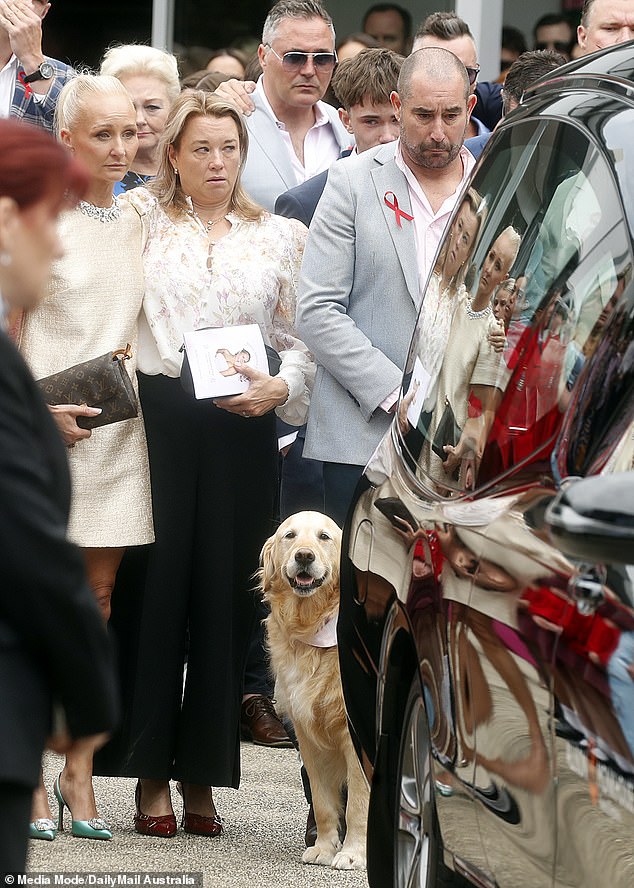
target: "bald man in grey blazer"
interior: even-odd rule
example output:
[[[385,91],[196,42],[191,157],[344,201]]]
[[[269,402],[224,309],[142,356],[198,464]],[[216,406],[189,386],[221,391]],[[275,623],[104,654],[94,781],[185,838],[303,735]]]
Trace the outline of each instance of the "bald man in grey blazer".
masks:
[[[365,464],[391,423],[410,340],[421,301],[421,293],[443,231],[475,161],[463,146],[464,134],[475,99],[470,96],[468,78],[462,62],[445,49],[429,48],[416,53],[405,60],[392,101],[400,123],[400,140],[371,150],[332,167],[311,226],[301,272],[296,327],[318,362],[308,422],[305,456],[324,461],[326,513],[342,524],[355,487]]]

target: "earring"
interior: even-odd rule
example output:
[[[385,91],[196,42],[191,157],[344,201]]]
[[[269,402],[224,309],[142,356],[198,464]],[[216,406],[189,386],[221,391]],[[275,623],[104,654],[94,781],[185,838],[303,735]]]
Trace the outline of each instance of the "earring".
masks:
[[[12,263],[12,257],[7,251],[2,251],[0,254],[0,264],[4,267],[9,267]]]
[[[175,167],[173,167],[175,175],[178,176],[178,169]]]

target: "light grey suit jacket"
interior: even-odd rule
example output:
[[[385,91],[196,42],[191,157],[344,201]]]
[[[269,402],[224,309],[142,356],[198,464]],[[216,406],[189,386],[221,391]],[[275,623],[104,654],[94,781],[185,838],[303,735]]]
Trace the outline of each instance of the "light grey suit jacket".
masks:
[[[383,400],[399,386],[420,302],[414,223],[403,218],[399,228],[394,211],[385,204],[386,192],[394,192],[400,209],[412,214],[406,179],[394,161],[395,143],[390,143],[334,164],[311,224],[300,279],[296,326],[299,335],[313,353],[318,365],[311,403],[304,456],[325,461],[365,465],[392,420],[380,406]]]
[[[245,119],[249,135],[249,147],[247,161],[241,177],[242,184],[249,195],[258,203],[270,212],[274,212],[275,202],[278,196],[297,185],[296,175],[293,171],[287,149],[277,125],[263,105],[260,97],[255,93],[251,97],[255,105],[255,111]],[[353,139],[340,122],[336,109],[326,103],[320,102],[319,106],[328,117],[341,152],[350,145]]]

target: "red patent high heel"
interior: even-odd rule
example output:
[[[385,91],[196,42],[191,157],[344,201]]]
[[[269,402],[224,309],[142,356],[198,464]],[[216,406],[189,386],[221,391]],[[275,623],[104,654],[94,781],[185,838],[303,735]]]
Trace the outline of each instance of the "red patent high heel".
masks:
[[[211,837],[218,837],[222,831],[222,818],[216,813],[211,816],[206,816],[188,812],[186,808],[185,791],[183,785],[177,786],[183,798],[183,806],[182,827],[185,832],[190,834]]]
[[[134,816],[134,827],[136,832],[147,836],[171,838],[176,834],[177,830],[176,816],[172,813],[167,815],[148,815],[141,812],[141,780],[136,782],[135,797],[136,812]]]

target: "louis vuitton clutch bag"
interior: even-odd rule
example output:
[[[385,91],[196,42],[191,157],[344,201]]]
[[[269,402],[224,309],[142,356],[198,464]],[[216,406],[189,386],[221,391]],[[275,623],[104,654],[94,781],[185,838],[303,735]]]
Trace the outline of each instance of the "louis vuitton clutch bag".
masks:
[[[91,417],[77,416],[77,424],[83,428],[90,429],[136,417],[138,413],[138,401],[129,375],[124,364],[131,356],[131,349],[129,344],[124,348],[73,366],[37,381],[44,399],[49,405],[74,404],[101,408],[101,414]]]

